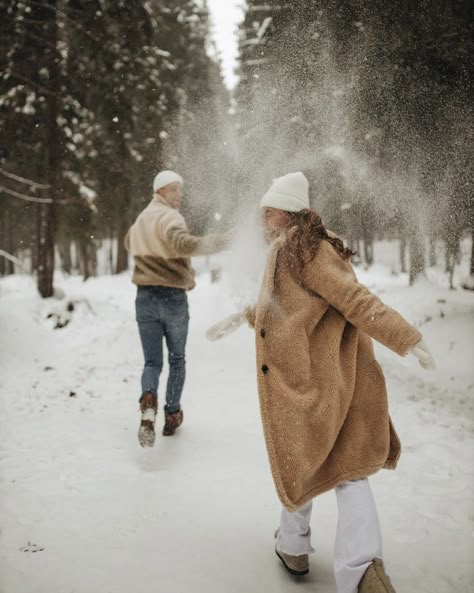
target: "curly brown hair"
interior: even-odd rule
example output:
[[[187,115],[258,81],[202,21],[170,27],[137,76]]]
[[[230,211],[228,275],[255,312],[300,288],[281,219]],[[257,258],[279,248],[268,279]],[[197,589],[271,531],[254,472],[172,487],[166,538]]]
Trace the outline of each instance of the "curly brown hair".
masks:
[[[346,261],[355,254],[350,248],[345,247],[341,239],[330,235],[325,227],[319,214],[313,210],[309,209],[304,209],[298,212],[288,212],[289,216],[289,229],[294,228],[296,231],[289,233],[289,240],[290,248],[296,256],[299,267],[302,268],[313,259],[322,240],[326,240],[332,245],[342,258]]]

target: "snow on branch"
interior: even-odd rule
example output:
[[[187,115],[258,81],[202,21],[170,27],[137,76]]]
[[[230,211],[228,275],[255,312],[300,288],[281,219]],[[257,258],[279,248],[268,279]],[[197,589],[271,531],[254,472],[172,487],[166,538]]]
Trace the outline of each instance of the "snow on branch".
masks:
[[[5,176],[16,181],[20,182],[35,188],[42,189],[46,189],[50,187],[50,185],[48,184],[44,184],[38,183],[33,181],[16,175],[4,170],[4,169],[0,168],[0,173]]]
[[[285,5],[277,5],[273,6],[263,5],[259,5],[247,8],[249,13],[260,12],[270,12],[283,10],[292,8],[291,7],[290,3]]]
[[[240,45],[243,47],[247,46],[251,46],[258,45],[260,41],[260,39],[256,37],[248,39],[242,41]]]
[[[260,41],[262,39],[267,29],[272,21],[272,17],[266,17],[262,23],[257,33],[257,37]]]
[[[22,263],[19,259],[5,251],[1,249],[0,250],[0,256],[12,262],[16,265],[24,269],[24,267]]]
[[[269,58],[257,58],[259,59],[255,59],[245,60],[245,64],[248,66],[254,66],[261,65],[269,63]]]
[[[273,20],[272,17],[266,17],[260,25],[255,37],[247,39],[244,39],[241,43],[241,47],[250,46],[254,46],[259,44],[264,36],[266,31]]]
[[[19,193],[9,189],[1,185],[0,186],[0,192],[3,192],[23,200],[27,201],[43,203],[51,203],[54,201],[50,198],[38,198]]]

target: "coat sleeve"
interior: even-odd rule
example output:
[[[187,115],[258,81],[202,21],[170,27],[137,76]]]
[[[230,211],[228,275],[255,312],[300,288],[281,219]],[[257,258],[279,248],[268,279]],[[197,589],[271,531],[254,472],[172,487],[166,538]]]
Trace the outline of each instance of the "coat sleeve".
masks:
[[[244,314],[248,323],[251,328],[255,328],[256,320],[256,307],[254,306],[249,306],[244,309]]]
[[[398,354],[402,356],[406,355],[410,347],[417,343],[422,337],[421,333],[392,308],[386,305],[366,287],[358,282],[350,264],[344,261],[329,242],[322,240],[315,256],[302,270],[302,282],[305,287],[325,299],[332,307],[336,309],[353,325]]]

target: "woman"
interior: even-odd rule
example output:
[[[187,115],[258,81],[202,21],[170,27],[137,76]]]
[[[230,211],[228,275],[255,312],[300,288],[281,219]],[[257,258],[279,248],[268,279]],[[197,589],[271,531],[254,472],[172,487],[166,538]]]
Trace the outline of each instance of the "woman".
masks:
[[[349,261],[352,252],[336,237],[326,230],[316,212],[309,208],[308,182],[302,173],[292,173],[276,179],[261,201],[262,218],[266,236],[271,245],[256,308],[247,311],[248,322],[256,329],[256,352],[259,396],[266,443],[275,485],[283,507],[280,526],[276,534],[276,552],[290,574],[301,575],[308,573],[308,553],[312,552],[309,524],[313,497],[331,489],[336,489],[339,514],[335,551],[335,574],[338,593],[382,593],[395,592],[383,569],[381,536],[376,509],[367,478],[382,468],[395,469],[400,453],[400,442],[390,420],[383,371],[375,359],[372,337],[403,357],[412,350],[424,368],[433,368],[434,364],[418,330],[358,282]]]

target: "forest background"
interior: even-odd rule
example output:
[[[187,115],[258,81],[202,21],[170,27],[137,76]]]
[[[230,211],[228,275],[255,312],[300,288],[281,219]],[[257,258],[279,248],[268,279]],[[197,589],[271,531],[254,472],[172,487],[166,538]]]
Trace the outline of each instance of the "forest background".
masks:
[[[238,33],[239,52],[238,83],[234,90],[225,87],[205,0],[0,0],[0,276],[26,271],[36,276],[39,293],[45,298],[54,294],[54,268],[87,278],[98,273],[120,274],[130,265],[122,241],[127,228],[150,199],[152,177],[162,168],[177,169],[186,179],[185,215],[194,234],[236,226],[240,212],[253,208],[273,177],[294,170],[303,170],[311,182],[313,207],[320,211],[327,226],[341,234],[366,266],[373,264],[373,244],[378,239],[398,240],[401,272],[408,271],[410,285],[441,258],[451,282],[463,239],[473,235],[474,205],[472,194],[472,6],[468,0],[403,0],[399,2],[344,0],[247,1]],[[465,278],[464,288],[472,288],[474,261],[471,257],[471,278]],[[106,265],[98,266],[98,253],[105,253]]]

